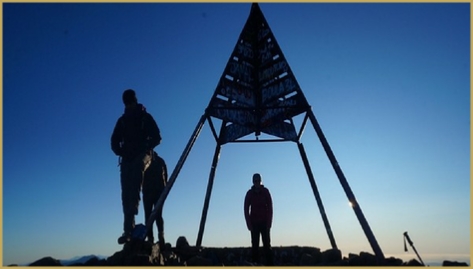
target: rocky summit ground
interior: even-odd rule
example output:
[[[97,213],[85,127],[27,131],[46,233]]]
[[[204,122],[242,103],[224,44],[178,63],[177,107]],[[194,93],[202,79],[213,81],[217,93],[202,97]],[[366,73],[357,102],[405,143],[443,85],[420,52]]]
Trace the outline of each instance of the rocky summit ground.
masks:
[[[260,263],[254,263],[250,262],[250,253],[251,249],[247,247],[225,248],[194,247],[189,245],[185,237],[181,237],[177,240],[175,248],[168,243],[164,249],[160,249],[158,244],[154,244],[140,241],[133,241],[123,245],[123,249],[114,253],[114,254],[106,259],[93,258],[84,263],[78,264],[71,264],[71,266],[262,266],[267,265],[261,248],[261,259]],[[406,262],[400,259],[393,257],[388,257],[382,261],[378,261],[374,255],[367,252],[361,252],[357,254],[350,253],[347,257],[343,257],[341,251],[337,249],[330,249],[323,251],[315,247],[308,247],[291,246],[287,247],[273,247],[274,263],[275,266],[423,266],[420,262],[414,259]],[[61,266],[62,264],[57,260],[51,257],[45,257],[28,265],[31,266]],[[444,261],[442,266],[468,266],[468,264],[451,261]]]

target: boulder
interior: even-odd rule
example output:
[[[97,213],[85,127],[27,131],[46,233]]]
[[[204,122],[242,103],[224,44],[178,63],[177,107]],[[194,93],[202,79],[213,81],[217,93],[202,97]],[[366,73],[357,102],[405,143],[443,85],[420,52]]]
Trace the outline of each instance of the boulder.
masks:
[[[442,266],[470,266],[467,263],[463,262],[458,262],[454,261],[444,260],[442,264]]]
[[[187,266],[211,266],[213,265],[212,260],[205,258],[202,257],[198,255],[192,257],[186,261]]]
[[[159,246],[150,242],[147,242],[139,240],[133,240],[123,245],[123,250],[115,253],[107,259],[107,265],[112,266],[136,266],[159,265],[164,265],[164,261],[159,249]]]
[[[234,252],[231,252],[227,254],[226,257],[225,261],[225,265],[237,265],[236,260],[236,256]]]
[[[164,265],[167,266],[185,266],[185,262],[182,261],[178,255],[173,252],[169,251],[167,251],[163,253]]]
[[[374,255],[370,253],[366,252],[360,252],[359,256],[363,265],[366,266],[374,266],[379,265],[378,262],[377,257]]]
[[[340,250],[338,249],[328,249],[321,253],[321,264],[322,262],[325,266],[326,265],[338,262],[342,260],[342,255]]]
[[[362,259],[359,255],[351,253],[349,253],[348,258],[348,264],[351,266],[363,266],[363,262]]]
[[[181,249],[188,248],[190,246],[185,236],[181,236],[177,239],[176,244],[176,249]]]
[[[403,262],[401,259],[393,257],[390,257],[385,259],[385,266],[400,266],[404,263]]]
[[[313,257],[314,259],[314,263],[317,264],[321,263],[322,261],[322,254],[319,248],[312,248],[310,252],[310,253]],[[341,252],[340,255],[341,257]]]
[[[278,252],[277,251],[276,260],[278,261],[278,265],[284,266],[288,266],[292,264],[292,257],[290,257],[287,250],[283,250]]]
[[[412,259],[406,263],[403,263],[403,265],[408,266],[423,266],[420,262],[415,259]]]
[[[301,256],[299,263],[300,266],[314,266],[316,264],[313,256],[307,253],[303,253]]]

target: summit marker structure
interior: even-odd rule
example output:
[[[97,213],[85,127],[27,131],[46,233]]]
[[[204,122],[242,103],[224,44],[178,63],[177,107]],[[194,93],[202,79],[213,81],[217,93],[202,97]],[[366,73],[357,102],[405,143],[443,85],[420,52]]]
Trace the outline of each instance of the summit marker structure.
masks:
[[[327,216],[303,145],[300,139],[307,123],[311,123],[324,149],[369,242],[380,263],[384,262],[384,255],[339,165],[319,124],[273,34],[258,4],[253,3],[247,20],[207,107],[200,119],[170,177],[167,185],[155,206],[156,209],[163,204],[173,185],[186,159],[206,122],[208,122],[216,142],[216,146],[211,168],[196,245],[201,246],[213,184],[215,174],[222,146],[228,143],[249,142],[293,142],[297,144],[303,162],[332,248],[337,249],[336,242]],[[296,129],[293,118],[299,115],[303,115],[303,120],[300,128]],[[154,210],[147,224],[149,230],[155,218]],[[218,132],[213,121],[221,123]]]

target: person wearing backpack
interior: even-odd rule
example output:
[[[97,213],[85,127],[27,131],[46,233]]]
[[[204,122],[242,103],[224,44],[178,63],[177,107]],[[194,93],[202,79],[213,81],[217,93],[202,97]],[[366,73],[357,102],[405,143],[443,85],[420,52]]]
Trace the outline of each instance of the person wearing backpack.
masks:
[[[247,191],[244,202],[244,214],[248,230],[251,232],[251,240],[252,248],[251,250],[252,260],[255,264],[259,262],[259,245],[260,235],[261,235],[267,266],[273,265],[273,256],[270,243],[270,229],[272,225],[273,211],[272,199],[269,191],[262,183],[262,179],[260,173],[255,173],[252,178],[253,184],[250,190]]]
[[[154,150],[152,161],[149,168],[146,171],[144,177],[142,190],[143,196],[143,200],[145,219],[145,223],[148,223],[148,220],[152,212],[154,206],[159,199],[162,192],[166,186],[168,177],[167,171],[167,167],[165,162]],[[164,221],[162,215],[163,204],[157,209],[156,216],[156,224],[158,231],[158,241],[160,249],[163,250],[165,246],[164,231]],[[153,227],[148,230],[147,236],[148,242],[154,243]]]
[[[122,206],[124,218],[123,225],[124,232],[118,239],[118,244],[123,244],[130,241],[132,232],[135,225],[135,217],[138,213],[138,209],[141,189],[145,172],[151,163],[153,150],[161,141],[160,131],[153,117],[148,113],[143,105],[138,102],[134,89],[128,89],[123,92],[122,99],[125,106],[124,114],[118,119],[114,128],[111,138],[111,147],[113,152],[120,157],[120,171],[121,193]]]

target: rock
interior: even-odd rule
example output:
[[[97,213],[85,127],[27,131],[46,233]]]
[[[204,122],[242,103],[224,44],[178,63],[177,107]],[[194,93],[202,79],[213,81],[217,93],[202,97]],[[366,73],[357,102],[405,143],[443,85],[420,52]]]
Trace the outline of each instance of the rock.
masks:
[[[299,263],[300,266],[314,266],[316,264],[314,260],[313,256],[307,253],[303,253],[301,256]]]
[[[359,256],[363,265],[366,266],[374,266],[379,265],[378,262],[377,257],[374,255],[370,253],[366,252],[360,252]]]
[[[286,250],[283,250],[278,253],[277,254],[275,258],[279,261],[278,265],[285,266],[287,266],[291,264],[292,262],[291,256],[290,258]]]
[[[91,259],[84,263],[71,265],[74,266],[198,266],[202,267],[213,266],[262,266],[262,263],[251,263],[251,247],[223,248],[212,248],[194,247],[189,245],[185,237],[180,237],[175,244],[180,246],[173,249],[170,244],[162,251],[157,244],[151,242],[137,241],[132,241],[124,245],[121,251],[116,252],[105,260],[100,260],[96,257]],[[361,252],[358,254],[349,253],[347,257],[342,258],[341,251],[337,249],[329,249],[321,252],[319,248],[309,247],[289,246],[291,247],[273,247],[274,265],[279,266],[378,266],[376,256],[368,252]],[[420,262],[414,259],[405,263],[400,259],[394,257],[390,257],[385,259],[383,266],[423,266]],[[45,257],[29,265],[32,266],[61,266],[60,261],[50,257]],[[463,262],[458,262],[445,260],[442,266],[468,266],[468,264]],[[262,258],[264,256],[264,252],[261,247]]]
[[[255,266],[255,264],[254,264],[249,261],[243,261],[241,265],[242,266]]]
[[[165,251],[170,251],[172,247],[173,246],[169,243],[166,243],[164,247],[163,253]]]
[[[112,266],[135,266],[158,265],[164,265],[164,261],[159,249],[159,246],[150,242],[147,242],[139,240],[135,240],[125,244],[122,251],[117,252],[107,259],[107,265]]]
[[[464,262],[460,262],[452,261],[444,260],[442,264],[442,266],[469,266],[468,264]]]
[[[193,253],[190,249],[190,246],[186,238],[187,237],[181,236],[177,239],[176,244],[176,246],[175,250],[176,254],[180,257],[182,261],[186,261],[196,254],[197,253]]]
[[[175,253],[166,251],[168,252],[166,252],[163,253],[164,265],[167,266],[185,266],[185,262],[181,261],[180,257],[175,254]]]
[[[394,257],[390,257],[385,259],[385,266],[401,266],[403,263],[404,262],[400,259]]]
[[[233,261],[227,259],[235,259],[235,250],[226,248],[221,249],[217,248],[208,248],[202,250],[202,257],[209,259],[212,261],[213,265],[219,265],[217,266],[225,265],[229,265],[233,264]]]
[[[363,266],[362,258],[356,254],[350,253],[349,252],[348,259],[348,265],[353,266]]]
[[[322,254],[319,248],[312,248],[311,252],[309,253],[313,256],[315,264],[318,264],[322,262]],[[341,252],[340,255],[341,257]]]
[[[119,266],[123,264],[124,256],[124,255],[123,251],[119,251],[117,252],[116,252],[112,255],[107,258],[107,264],[111,266]]]
[[[235,253],[233,252],[231,252],[227,254],[225,261],[225,265],[236,265]]]
[[[190,246],[186,238],[187,237],[181,236],[177,239],[176,244],[176,249],[180,249],[187,248]]]
[[[326,265],[333,263],[338,262],[342,260],[342,255],[340,250],[338,249],[329,249],[321,253],[321,264],[322,262],[325,266]]]
[[[334,262],[330,263],[330,266],[338,267],[343,266],[348,266],[348,259],[344,259]]]
[[[53,258],[48,256],[40,259],[30,264],[29,266],[62,266],[62,265],[59,260]]]
[[[408,266],[423,266],[420,262],[415,259],[412,259],[406,263],[403,263],[403,265]]]
[[[187,266],[212,266],[213,264],[211,260],[209,259],[204,258],[198,255],[198,256],[191,257],[191,258],[186,261]]]

